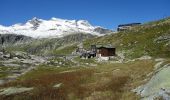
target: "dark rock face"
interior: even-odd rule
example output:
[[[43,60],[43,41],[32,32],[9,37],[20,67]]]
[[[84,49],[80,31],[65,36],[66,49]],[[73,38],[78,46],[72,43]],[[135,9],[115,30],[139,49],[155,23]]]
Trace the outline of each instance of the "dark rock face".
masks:
[[[97,27],[97,29],[96,27],[94,31],[97,32],[101,33],[99,34],[104,34],[114,32],[108,29],[106,29],[99,27]]]
[[[29,41],[33,38],[22,35],[10,34],[0,34],[0,45],[11,44],[15,44],[16,43]]]
[[[31,23],[33,25],[32,29],[35,30],[38,28],[41,22],[39,19],[35,18],[34,18],[28,22]]]

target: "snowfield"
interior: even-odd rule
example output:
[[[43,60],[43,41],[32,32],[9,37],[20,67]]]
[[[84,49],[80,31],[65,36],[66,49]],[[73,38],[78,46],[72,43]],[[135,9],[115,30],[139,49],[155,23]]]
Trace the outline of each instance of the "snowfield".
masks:
[[[35,38],[41,38],[58,37],[62,37],[66,35],[68,35],[74,33],[89,33],[93,35],[101,36],[104,35],[104,34],[97,31],[94,29],[100,28],[102,27],[96,26],[92,26],[88,21],[84,20],[67,20],[56,18],[52,18],[49,20],[45,20],[36,18],[32,18],[34,19],[28,21],[24,24],[17,24],[10,26],[4,26],[0,25],[0,33],[3,34],[16,34],[28,36]],[[107,29],[102,28],[105,30]]]

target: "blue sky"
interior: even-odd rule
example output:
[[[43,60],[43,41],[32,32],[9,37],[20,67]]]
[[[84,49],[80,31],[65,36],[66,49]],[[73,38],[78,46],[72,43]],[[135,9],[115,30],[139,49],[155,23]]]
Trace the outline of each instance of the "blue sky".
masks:
[[[24,23],[28,20],[34,18],[32,17],[37,17],[43,19],[49,19],[52,17],[54,17],[66,19],[82,19],[87,20],[93,25],[98,25],[107,28],[111,29],[115,29],[119,23],[120,24],[135,22],[145,22],[159,19],[170,16],[170,0],[0,0],[0,24],[6,26],[11,25],[17,23]]]

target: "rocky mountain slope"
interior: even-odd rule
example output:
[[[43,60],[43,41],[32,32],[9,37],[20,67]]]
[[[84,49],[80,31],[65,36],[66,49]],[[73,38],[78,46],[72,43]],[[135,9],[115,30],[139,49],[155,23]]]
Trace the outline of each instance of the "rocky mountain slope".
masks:
[[[35,38],[48,38],[61,37],[75,33],[88,33],[94,35],[101,36],[108,33],[112,32],[113,31],[100,27],[96,26],[92,26],[88,21],[84,20],[67,20],[56,18],[52,18],[49,20],[45,20],[36,18],[32,18],[34,19],[28,21],[24,24],[16,24],[8,27],[0,25],[0,33],[3,34],[10,34],[8,33],[23,35]]]
[[[3,47],[3,49],[10,52],[13,51],[19,51],[26,52],[31,54],[42,55],[55,55],[57,50],[58,50],[59,47],[72,46],[76,47],[78,43],[82,42],[87,39],[92,38],[96,37],[95,36],[90,34],[85,34],[81,33],[77,34],[72,34],[59,38],[48,38],[36,39],[29,37],[24,36],[17,41],[15,37],[19,37],[23,35],[12,35],[8,34],[10,35],[4,34],[6,35],[0,35],[3,36],[2,38],[5,38],[3,37],[5,36],[9,36],[7,37],[13,36],[13,38],[8,40],[7,38],[6,42],[2,45],[1,43],[0,47]],[[74,48],[75,49],[70,49],[72,50],[76,49]]]

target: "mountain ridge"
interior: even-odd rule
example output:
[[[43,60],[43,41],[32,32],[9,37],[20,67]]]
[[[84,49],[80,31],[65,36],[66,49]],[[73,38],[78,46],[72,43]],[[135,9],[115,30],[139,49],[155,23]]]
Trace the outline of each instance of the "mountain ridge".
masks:
[[[47,20],[39,19],[35,17],[32,19],[27,21],[26,23],[22,24],[15,24],[11,26],[6,26],[0,25],[0,33],[3,34],[7,34],[11,33],[16,34],[23,35],[35,38],[44,38],[59,37],[63,37],[67,35],[78,33],[87,33],[98,36],[103,36],[103,35],[114,31],[108,30],[110,29],[103,28],[99,26],[93,26],[86,20],[67,20],[58,18],[54,18],[54,17],[49,20]]]

